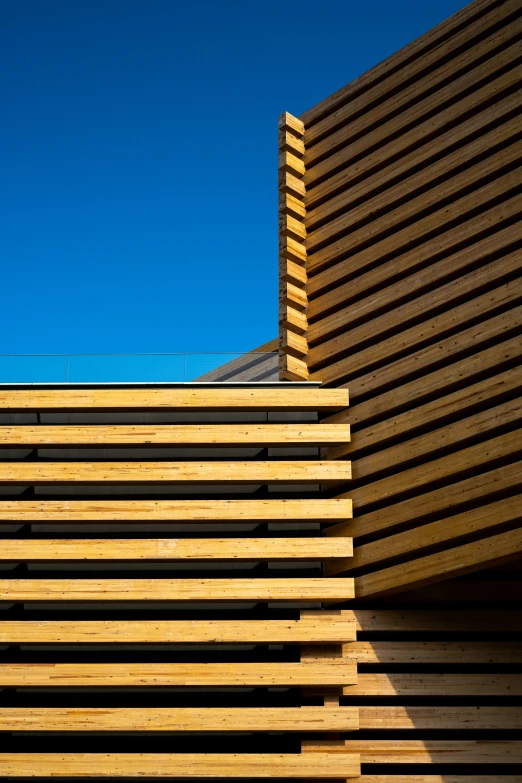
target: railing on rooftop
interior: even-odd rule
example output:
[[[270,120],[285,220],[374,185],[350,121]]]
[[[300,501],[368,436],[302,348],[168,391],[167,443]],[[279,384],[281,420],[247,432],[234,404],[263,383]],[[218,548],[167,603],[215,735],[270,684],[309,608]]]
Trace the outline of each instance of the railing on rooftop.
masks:
[[[133,383],[224,382],[235,382],[278,381],[278,353],[235,353],[231,352],[215,353],[188,353],[120,354],[0,354],[0,384]]]

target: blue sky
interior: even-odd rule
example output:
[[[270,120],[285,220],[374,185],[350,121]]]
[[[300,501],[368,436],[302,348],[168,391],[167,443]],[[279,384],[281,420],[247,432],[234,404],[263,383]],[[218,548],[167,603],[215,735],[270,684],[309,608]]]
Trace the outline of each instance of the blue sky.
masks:
[[[0,0],[0,177],[1,353],[247,351],[277,335],[277,116],[283,111],[300,114],[466,4],[460,0],[372,0],[313,0],[285,3],[262,0]]]

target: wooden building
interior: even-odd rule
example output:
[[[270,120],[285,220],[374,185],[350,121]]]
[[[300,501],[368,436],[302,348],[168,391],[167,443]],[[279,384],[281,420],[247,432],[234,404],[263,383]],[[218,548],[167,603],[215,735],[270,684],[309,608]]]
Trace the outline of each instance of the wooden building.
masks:
[[[285,112],[279,123],[280,316],[279,341],[190,385],[0,387],[0,779],[99,779],[238,778],[359,779],[364,783],[522,783],[522,552],[520,391],[521,315],[522,6],[519,0],[478,0],[300,117]],[[279,350],[280,379],[275,378],[268,350]]]

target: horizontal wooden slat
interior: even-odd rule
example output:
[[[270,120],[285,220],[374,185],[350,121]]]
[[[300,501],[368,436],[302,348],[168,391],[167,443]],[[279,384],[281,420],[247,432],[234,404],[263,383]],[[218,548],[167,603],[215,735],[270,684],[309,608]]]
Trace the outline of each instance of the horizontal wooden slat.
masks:
[[[58,663],[16,664],[0,663],[0,687],[83,687],[134,686],[261,686],[310,685],[341,686],[357,682],[357,670],[355,662],[340,658],[324,661],[305,662],[205,663],[143,663],[139,664],[113,663],[94,664]]]
[[[390,504],[393,497],[407,491],[413,494],[414,490],[451,477],[457,478],[466,471],[484,465],[486,469],[494,460],[511,455],[518,456],[520,449],[520,432],[519,429],[494,437],[472,446],[461,449],[450,456],[439,457],[417,467],[405,469],[394,476],[387,477],[358,488],[350,492],[355,508],[360,508],[376,501],[382,502],[389,499]]]
[[[416,557],[433,546],[450,547],[462,542],[469,535],[480,535],[487,536],[499,526],[511,522],[516,523],[518,519],[522,527],[522,495],[515,495],[453,516],[404,531],[355,548],[352,558],[340,560],[327,569],[329,574],[356,568],[376,570],[380,563],[395,557]]]
[[[495,740],[427,740],[398,740],[393,738],[385,740],[303,740],[303,751],[312,753],[319,752],[360,753],[361,763],[372,764],[400,764],[404,763],[419,764],[425,763],[442,764],[508,764],[522,763],[522,744],[516,740],[511,741]]]
[[[360,783],[520,783],[520,776],[516,775],[478,775],[474,774],[470,775],[457,773],[455,774],[445,774],[441,775],[385,775],[363,775],[358,779]]]
[[[232,411],[236,410],[247,411],[273,410],[278,411],[308,411],[341,409],[348,405],[348,392],[341,389],[322,389],[301,387],[287,388],[199,388],[195,387],[181,388],[115,389],[34,389],[0,390],[0,409],[16,411],[66,411],[70,410],[91,411],[159,410],[184,411]]]
[[[450,493],[446,486],[387,507],[385,514],[381,511],[370,512],[348,522],[344,522],[328,527],[324,534],[335,536],[353,534],[354,537],[380,532],[391,535],[397,529],[408,528],[430,515],[447,511],[458,510],[462,505],[480,498],[484,498],[484,503],[488,503],[490,494],[508,490],[512,491],[521,486],[522,462],[515,462],[481,474],[479,483],[475,476],[452,484]]]
[[[358,713],[355,707],[341,707],[329,709],[323,707],[231,708],[118,708],[105,707],[41,708],[36,707],[20,708],[0,707],[0,731],[153,731],[199,732],[204,731],[275,731],[298,732],[333,731],[352,731],[358,729]]]
[[[129,644],[166,643],[175,644],[198,643],[300,643],[304,642],[325,643],[340,643],[356,639],[355,620],[352,614],[348,616],[323,612],[318,616],[303,616],[298,620],[185,620],[176,621],[156,620],[108,620],[88,621],[82,620],[66,621],[0,620],[0,644]]]
[[[352,539],[344,538],[251,538],[235,538],[217,539],[85,539],[13,539],[0,541],[0,561],[40,561],[109,560],[113,561],[196,560],[226,560],[299,559],[310,560],[328,557],[352,557]]]
[[[385,697],[394,696],[435,696],[439,697],[476,696],[482,697],[497,696],[513,696],[522,695],[522,675],[485,673],[481,674],[456,673],[450,674],[435,674],[429,673],[415,674],[409,673],[359,673],[357,684],[346,686],[343,690],[344,695],[352,697],[367,696]]]
[[[522,663],[522,642],[510,642],[416,641],[357,641],[343,644],[342,657],[352,662],[368,664],[407,664],[412,666],[431,664],[437,665],[457,664],[461,665],[476,664],[513,664]]]
[[[411,561],[358,577],[356,581],[356,595],[361,598],[377,595],[391,594],[406,589],[429,584],[438,580],[460,575],[508,561],[522,554],[522,529],[518,529],[496,535]]]
[[[356,622],[358,632],[385,633],[452,633],[490,633],[493,628],[496,633],[505,632],[512,632],[514,628],[522,627],[522,611],[506,610],[500,608],[492,610],[476,610],[471,609],[461,610],[435,610],[431,609],[411,610],[379,609],[358,609],[346,614],[348,618],[352,617]]]
[[[186,501],[182,500],[33,500],[0,500],[0,522],[51,522],[55,523],[86,522],[168,522],[172,521],[191,522],[234,522],[305,521],[309,520],[334,521],[350,518],[352,514],[351,499],[302,499],[280,500],[260,498],[242,500],[210,500],[202,499]]]
[[[14,754],[0,753],[0,767],[5,778],[33,777],[54,777],[93,778],[97,777],[182,778],[294,778],[311,777],[320,779],[358,777],[360,768],[358,755],[320,753],[312,755],[288,754],[149,754],[129,753],[121,754],[93,753],[75,754],[53,753],[20,753]]]
[[[57,579],[32,580],[0,579],[0,600],[9,601],[194,601],[301,601],[346,600],[354,597],[353,580],[345,578],[335,579],[314,578],[244,579],[215,579]]]
[[[212,425],[116,425],[60,426],[56,425],[34,426],[0,426],[0,447],[16,446],[48,447],[57,446],[149,446],[182,444],[207,446],[212,445],[235,445],[266,446],[341,443],[350,438],[349,425],[294,424]]]
[[[341,461],[296,460],[291,461],[173,462],[0,462],[0,483],[16,485],[39,484],[88,484],[107,483],[124,485],[135,484],[187,483],[214,484],[299,483],[327,483],[333,481],[347,481],[351,478],[350,463]]]
[[[497,707],[481,706],[477,707],[463,706],[406,706],[381,706],[375,707],[359,706],[359,720],[361,729],[372,730],[446,730],[450,729],[461,730],[511,730],[522,729],[522,707]]]

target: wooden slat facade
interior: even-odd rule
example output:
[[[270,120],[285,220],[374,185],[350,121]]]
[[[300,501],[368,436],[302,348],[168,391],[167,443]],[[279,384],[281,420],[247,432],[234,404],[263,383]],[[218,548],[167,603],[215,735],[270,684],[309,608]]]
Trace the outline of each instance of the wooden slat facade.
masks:
[[[343,695],[312,688],[309,692],[329,704],[358,705],[361,736],[305,740],[303,750],[361,754],[362,780],[374,783],[457,783],[522,780],[521,680],[522,600],[522,462],[522,353],[522,7],[517,0],[478,0],[299,117],[304,127],[302,232],[306,328],[303,332],[307,376],[329,388],[349,388],[351,408],[322,417],[323,422],[351,425],[351,441],[321,447],[321,457],[352,462],[352,482],[346,492],[333,487],[329,495],[353,500],[353,519],[323,528],[326,537],[353,537],[353,557],[327,560],[324,573],[355,579],[355,602],[335,605],[354,610],[358,640],[343,644],[341,657],[358,663],[358,683],[343,687]],[[309,645],[302,661],[337,660],[340,651]]]

